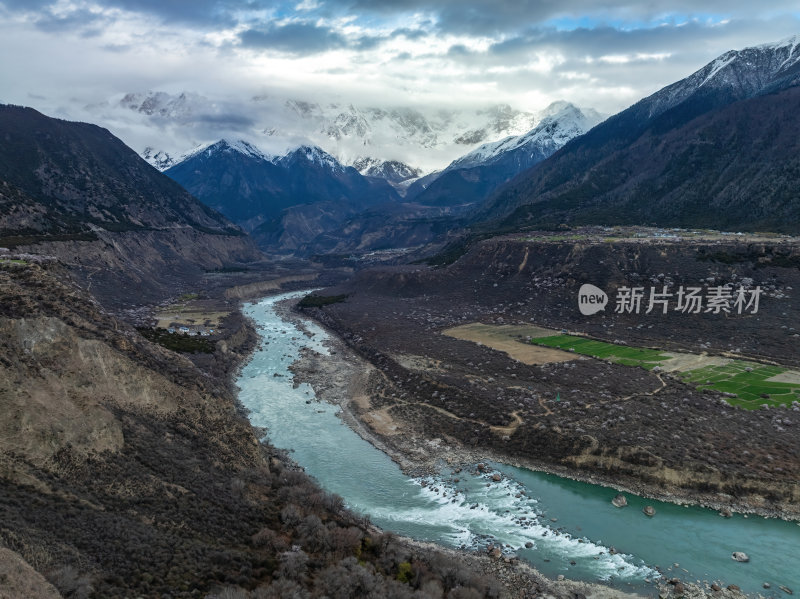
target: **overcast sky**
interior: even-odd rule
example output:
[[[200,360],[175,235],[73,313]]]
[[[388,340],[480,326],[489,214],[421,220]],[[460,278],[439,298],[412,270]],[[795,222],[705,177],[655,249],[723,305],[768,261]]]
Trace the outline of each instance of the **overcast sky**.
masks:
[[[460,106],[504,102],[523,110],[538,110],[557,98],[610,113],[617,112],[646,95],[689,74],[726,50],[775,41],[800,32],[798,1],[717,0],[702,2],[683,0],[606,0],[601,7],[588,0],[298,0],[289,3],[258,0],[0,0],[0,102],[29,105],[51,114],[70,116],[77,107],[140,91],[192,92],[213,98],[277,94],[306,99],[330,98],[372,105]]]

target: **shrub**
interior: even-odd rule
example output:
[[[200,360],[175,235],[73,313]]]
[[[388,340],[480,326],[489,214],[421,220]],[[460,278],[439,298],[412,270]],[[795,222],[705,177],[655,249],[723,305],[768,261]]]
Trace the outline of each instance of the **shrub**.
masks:
[[[348,296],[346,294],[340,295],[326,296],[310,294],[300,300],[298,304],[299,308],[308,308],[321,307],[326,305],[344,302]]]
[[[413,571],[411,563],[406,561],[398,564],[398,571],[396,577],[397,580],[403,583],[409,584],[413,578]]]
[[[54,569],[47,573],[46,577],[49,582],[62,594],[65,599],[88,599],[93,591],[89,577],[86,575],[82,575],[73,567],[68,565]]]

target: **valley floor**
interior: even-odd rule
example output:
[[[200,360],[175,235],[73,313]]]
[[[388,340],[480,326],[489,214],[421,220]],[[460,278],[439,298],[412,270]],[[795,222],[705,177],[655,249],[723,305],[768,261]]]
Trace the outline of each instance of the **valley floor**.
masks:
[[[346,424],[381,451],[386,453],[408,474],[414,476],[441,475],[442,471],[457,472],[487,461],[509,464],[596,484],[605,484],[638,495],[681,504],[702,503],[710,507],[725,508],[723,504],[711,505],[690,493],[666,494],[659,488],[645,483],[631,484],[627,480],[622,484],[613,477],[569,469],[484,447],[468,447],[442,430],[437,432],[421,432],[418,420],[407,418],[389,408],[374,405],[370,398],[380,388],[381,372],[337,336],[333,335],[326,341],[331,355],[322,355],[310,350],[291,366],[295,384],[308,383],[314,388],[317,398],[341,406],[340,416]],[[533,581],[540,588],[555,596],[573,596],[577,593],[596,598],[634,596],[599,583],[549,579],[524,562],[496,555],[483,557],[481,562],[510,590],[512,596],[522,596]],[[677,591],[666,575],[659,583],[662,595],[683,595],[687,597],[742,597],[734,587],[713,591],[708,584],[684,584]],[[521,423],[521,419],[507,427],[490,427],[495,435],[512,436]],[[302,326],[302,322],[292,310],[292,301],[281,306],[283,316]],[[460,422],[465,419],[424,402],[416,404]],[[434,365],[418,357],[413,366],[448,368],[441,361]],[[474,554],[467,551],[462,559],[475,560]],[[395,407],[411,402],[399,402]]]
[[[319,293],[346,296],[344,301],[306,310],[364,360],[372,373],[353,396],[351,411],[403,459],[429,464],[441,457],[460,462],[455,454],[503,456],[505,461],[630,490],[646,496],[790,519],[800,518],[800,441],[793,432],[798,404],[774,395],[773,409],[742,409],[729,405],[738,401],[700,380],[684,380],[683,374],[629,364],[623,359],[597,358],[485,336],[494,328],[542,329],[567,330],[618,344],[658,349],[649,353],[666,359],[703,355],[704,368],[735,356],[791,371],[800,356],[798,337],[791,325],[799,307],[791,300],[792,288],[800,288],[800,276],[792,261],[797,244],[781,248],[781,266],[769,267],[774,248],[742,242],[721,246],[719,240],[670,244],[615,241],[500,239],[481,243],[453,265],[442,270],[408,267],[368,271],[348,283]],[[658,315],[605,313],[590,321],[573,309],[579,285],[591,281],[607,286],[704,283],[726,284],[745,279],[762,284],[767,292],[758,315]],[[477,343],[476,331],[489,344]]]

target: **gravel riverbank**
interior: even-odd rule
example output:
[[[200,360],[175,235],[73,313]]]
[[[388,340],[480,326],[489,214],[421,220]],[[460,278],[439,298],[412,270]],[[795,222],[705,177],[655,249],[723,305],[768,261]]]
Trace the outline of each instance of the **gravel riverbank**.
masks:
[[[337,404],[342,408],[341,417],[360,436],[388,455],[410,476],[419,476],[441,472],[443,465],[454,468],[473,467],[480,462],[491,460],[564,475],[536,464],[518,463],[507,456],[490,455],[485,450],[470,450],[447,438],[426,438],[409,428],[405,423],[370,409],[369,396],[376,377],[382,376],[377,370],[351,350],[342,340],[331,334],[326,342],[331,355],[325,356],[306,349],[291,368],[295,384],[308,383],[314,388],[318,400]],[[634,596],[602,584],[565,580],[551,580],[526,563],[509,556],[478,554],[474,552],[442,549],[446,551],[454,551],[467,560],[501,580],[511,596],[594,597],[600,598]],[[736,588],[712,590],[710,584],[698,585],[686,583],[672,584],[665,578],[647,595],[727,598],[744,597]],[[280,314],[303,328],[302,318],[293,311],[291,302],[285,302],[276,306]],[[624,489],[633,493],[647,495],[636,489]],[[595,483],[607,481],[584,480]]]

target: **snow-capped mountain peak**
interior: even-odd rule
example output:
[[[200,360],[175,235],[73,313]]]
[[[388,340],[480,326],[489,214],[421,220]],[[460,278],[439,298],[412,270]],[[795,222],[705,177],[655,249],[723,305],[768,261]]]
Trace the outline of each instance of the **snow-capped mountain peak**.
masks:
[[[235,152],[253,158],[272,161],[273,157],[267,154],[249,142],[240,139],[234,140],[222,139],[222,140],[206,146],[189,155],[195,155],[200,153],[204,153],[208,156],[222,152]]]
[[[367,157],[360,157],[353,161],[352,166],[364,176],[383,178],[392,183],[399,183],[411,179],[417,178],[422,174],[421,170],[410,166],[402,162],[394,160],[382,160],[377,158]]]
[[[452,162],[445,170],[460,169],[492,164],[508,153],[516,151],[550,155],[570,140],[584,133],[603,120],[603,116],[591,109],[581,109],[568,102],[561,101],[553,103],[541,112],[543,117],[535,127],[528,132],[517,136],[509,136],[499,141],[481,145],[471,152]]]
[[[786,77],[799,78],[793,67],[800,63],[800,34],[776,42],[725,52],[688,77],[669,86],[642,100],[639,104],[647,108],[647,117],[654,117],[676,106],[700,91],[711,93],[718,90],[725,90],[727,94],[739,99],[752,97]]]
[[[239,139],[222,139],[213,143],[201,144],[187,151],[181,153],[176,156],[162,150],[157,150],[149,146],[145,148],[141,155],[144,159],[159,170],[164,171],[190,158],[201,155],[208,157],[221,153],[237,153],[249,157],[273,162],[274,156],[268,154],[249,142]]]
[[[281,164],[285,166],[298,161],[302,161],[317,165],[333,172],[344,172],[345,168],[338,160],[317,146],[302,145],[290,151],[286,154],[273,160],[277,164]]]
[[[800,34],[795,34],[775,42],[767,43],[756,46],[754,47],[769,50],[775,50],[783,48],[790,48],[790,55],[793,55],[796,47],[800,45]]]
[[[158,150],[148,145],[141,153],[141,157],[146,161],[162,172],[180,161],[174,158],[167,152],[162,150]]]

